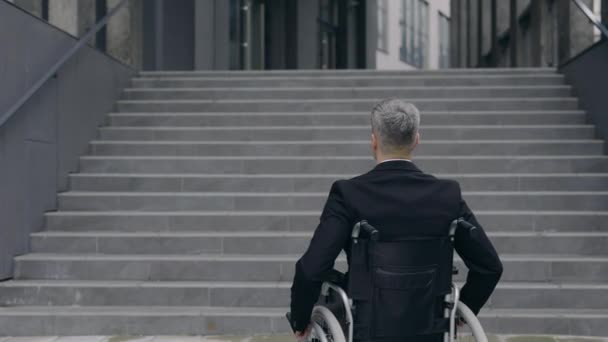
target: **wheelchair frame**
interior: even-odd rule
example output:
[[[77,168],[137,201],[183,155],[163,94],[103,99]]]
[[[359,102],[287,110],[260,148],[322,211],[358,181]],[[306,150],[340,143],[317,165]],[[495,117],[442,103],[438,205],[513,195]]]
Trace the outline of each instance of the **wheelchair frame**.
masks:
[[[460,295],[460,291],[456,284],[452,283],[452,289],[451,293],[445,296],[446,307],[444,311],[444,317],[449,319],[449,331],[444,334],[444,342],[454,342],[456,339],[456,321],[457,317],[467,323],[473,336],[477,342],[487,342],[487,337],[483,328],[476,316],[465,304],[459,301]],[[329,297],[330,291],[334,291],[340,299],[340,301],[344,308],[346,322],[340,322],[336,318],[334,313],[328,310],[326,315],[331,314],[332,318],[325,319],[326,322],[330,320],[339,322],[342,336],[346,333],[345,342],[353,342],[354,327],[353,312],[354,308],[352,299],[348,297],[347,292],[337,284],[330,281],[322,283],[321,296],[325,297]],[[354,243],[357,243],[361,232],[365,232],[371,240],[376,240],[380,237],[378,231],[364,220],[357,223],[353,229],[351,236]],[[461,227],[471,230],[476,229],[476,227],[463,219],[459,218],[452,221],[449,231],[449,236],[453,244],[456,230]],[[311,322],[312,326],[312,330],[308,337],[309,342],[314,332],[316,338],[323,342],[327,342],[327,337],[322,327],[316,322]],[[347,332],[342,327],[343,323],[346,327]],[[291,321],[290,317],[288,312],[287,317]],[[457,271],[454,267],[455,275]]]
[[[449,317],[449,332],[445,332],[444,342],[454,342],[456,339],[456,319],[458,315],[469,325],[473,336],[477,342],[488,342],[487,337],[483,328],[474,313],[463,303],[459,301],[459,288],[453,283],[451,294],[446,295],[446,301],[449,305],[446,307],[445,312],[446,317]],[[353,304],[352,299],[349,298],[345,290],[336,284],[329,282],[324,282],[321,291],[321,296],[327,297],[332,290],[338,295],[344,307],[346,322],[342,322],[347,326],[347,336],[345,336],[346,342],[353,342],[353,314],[352,316]],[[322,328],[315,322],[313,322],[313,331],[320,336],[323,332]]]

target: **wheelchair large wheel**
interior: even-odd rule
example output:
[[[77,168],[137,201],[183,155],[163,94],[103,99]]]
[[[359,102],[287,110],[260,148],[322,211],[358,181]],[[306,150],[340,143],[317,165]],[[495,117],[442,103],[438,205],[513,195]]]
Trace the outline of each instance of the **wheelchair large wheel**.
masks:
[[[488,342],[488,340],[484,330],[476,316],[463,302],[459,302],[457,306],[458,312],[461,318],[464,320],[468,327],[468,330],[470,330],[471,336],[475,342]]]
[[[321,305],[317,305],[313,309],[311,320],[313,325],[313,328],[309,336],[308,340],[312,342],[346,342],[345,336],[341,326],[334,314],[326,307]]]

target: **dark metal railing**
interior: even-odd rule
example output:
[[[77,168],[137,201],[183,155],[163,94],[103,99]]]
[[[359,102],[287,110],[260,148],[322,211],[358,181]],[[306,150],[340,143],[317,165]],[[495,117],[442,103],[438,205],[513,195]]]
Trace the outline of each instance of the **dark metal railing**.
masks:
[[[110,18],[116,14],[129,0],[123,0],[111,10],[108,12],[106,16],[101,19],[83,36],[79,39],[77,43],[66,52],[42,77],[25,92],[23,96],[0,117],[0,127],[14,115],[42,86],[59,71],[60,68],[73,56],[102,28],[106,25]]]

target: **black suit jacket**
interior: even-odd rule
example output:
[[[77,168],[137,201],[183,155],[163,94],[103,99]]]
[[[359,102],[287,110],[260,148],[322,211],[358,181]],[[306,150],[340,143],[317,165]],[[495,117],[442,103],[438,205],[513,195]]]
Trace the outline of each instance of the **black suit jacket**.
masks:
[[[335,260],[342,250],[345,250],[349,260],[350,233],[355,223],[364,219],[378,229],[383,237],[431,233],[440,229],[445,230],[455,218],[462,217],[478,228],[471,231],[459,229],[455,237],[455,250],[462,258],[469,270],[465,284],[461,291],[461,300],[477,314],[492,293],[502,273],[502,265],[496,251],[477,220],[462,198],[460,187],[456,181],[438,179],[419,170],[412,162],[398,160],[380,163],[370,172],[349,180],[336,181],[332,186],[317,228],[306,252],[296,264],[295,276],[291,291],[291,314],[297,331],[303,331],[309,323],[312,309],[319,296],[322,281],[333,269]]]

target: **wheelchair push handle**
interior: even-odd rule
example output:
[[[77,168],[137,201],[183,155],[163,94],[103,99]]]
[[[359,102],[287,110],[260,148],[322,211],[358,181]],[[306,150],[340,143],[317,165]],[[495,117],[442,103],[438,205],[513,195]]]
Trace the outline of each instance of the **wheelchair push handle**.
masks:
[[[351,234],[352,239],[356,241],[360,238],[366,238],[370,240],[375,241],[379,240],[379,233],[377,229],[371,225],[364,219],[356,224],[352,231],[352,236]],[[364,236],[361,236],[362,232]]]
[[[461,218],[459,219],[458,220],[458,224],[459,226],[469,230],[473,230],[477,228],[472,224],[462,218]]]
[[[379,233],[377,229],[371,225],[365,220],[361,220],[361,226],[362,230],[366,233],[370,240],[377,241],[379,238]]]

